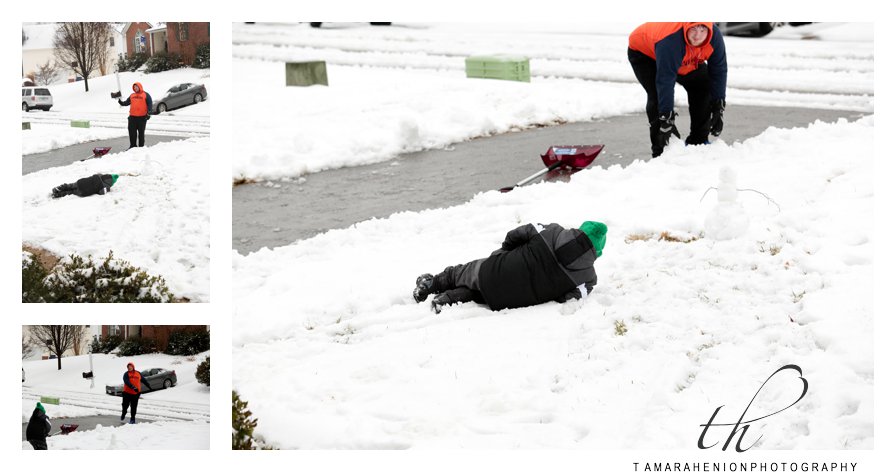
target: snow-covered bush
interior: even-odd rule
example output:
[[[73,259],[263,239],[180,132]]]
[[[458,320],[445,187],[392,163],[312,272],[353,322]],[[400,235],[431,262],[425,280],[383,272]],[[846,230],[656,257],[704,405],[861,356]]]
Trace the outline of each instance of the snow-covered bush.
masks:
[[[22,266],[22,303],[43,302],[46,294],[46,288],[42,282],[49,274],[47,270],[40,264],[37,258],[23,251]]]
[[[249,450],[258,449],[259,447],[254,436],[254,430],[257,425],[257,419],[252,418],[252,413],[248,408],[248,402],[242,400],[236,392],[232,390],[232,450]],[[273,449],[269,447],[260,447],[263,449]]]
[[[120,345],[124,341],[121,335],[109,335],[101,338],[94,336],[90,346],[91,352],[98,353],[108,354]]]
[[[165,71],[183,67],[183,59],[180,54],[164,53],[159,53],[152,56],[146,61],[145,73],[153,73]]]
[[[23,274],[23,302],[82,302],[93,303],[116,302],[170,302],[174,299],[161,276],[152,276],[122,260],[114,258],[111,250],[109,254],[100,264],[95,263],[90,255],[85,259],[77,255],[72,255],[47,273],[34,258],[23,258],[22,268]]]
[[[116,355],[119,357],[127,357],[158,352],[158,348],[153,338],[145,338],[136,336],[132,336],[124,340],[118,347],[118,351]]]
[[[202,384],[210,387],[210,356],[207,356],[203,362],[199,364],[196,371],[195,376],[198,382]]]
[[[172,332],[169,337],[168,345],[165,351],[166,354],[175,355],[191,356],[203,352],[210,350],[210,333],[204,329],[199,330],[184,330]]]
[[[196,52],[192,67],[200,69],[206,69],[210,68],[210,46],[207,42],[196,47]]]
[[[127,71],[133,72],[140,68],[147,60],[149,56],[144,53],[136,53],[130,56],[121,56],[117,62],[117,67],[120,72]]]

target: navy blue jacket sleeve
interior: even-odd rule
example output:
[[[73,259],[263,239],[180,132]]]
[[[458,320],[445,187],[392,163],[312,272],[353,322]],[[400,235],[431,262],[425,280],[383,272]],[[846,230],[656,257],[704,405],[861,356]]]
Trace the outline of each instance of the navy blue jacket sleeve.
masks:
[[[713,53],[708,60],[708,70],[710,81],[711,98],[716,99],[726,99],[727,77],[727,58],[724,40],[721,32],[718,27],[714,25],[712,39],[710,43],[713,49]]]
[[[656,66],[657,64],[656,84],[658,99],[658,110],[661,115],[668,115],[674,110],[674,90],[679,69],[685,57],[686,47],[683,35],[680,30],[655,43]]]
[[[122,106],[129,106],[131,103],[130,97],[129,95],[127,99],[123,101],[120,99],[119,98],[118,103]]]
[[[147,92],[146,94],[145,92],[146,97],[147,111],[147,115],[151,114],[152,112],[153,107],[152,103],[152,99],[151,95]]]

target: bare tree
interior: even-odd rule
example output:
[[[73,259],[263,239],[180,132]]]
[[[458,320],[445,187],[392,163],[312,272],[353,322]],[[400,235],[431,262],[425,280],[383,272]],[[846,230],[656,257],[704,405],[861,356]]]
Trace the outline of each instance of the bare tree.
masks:
[[[33,325],[28,327],[31,343],[37,346],[44,346],[57,357],[57,370],[61,370],[62,359],[66,351],[73,347],[75,333],[83,333],[83,326],[71,325]]]
[[[81,325],[72,326],[73,331],[72,336],[72,348],[73,354],[77,356],[82,354],[82,349],[84,345],[85,326]]]
[[[58,72],[59,69],[55,61],[48,59],[46,63],[39,65],[34,78],[36,84],[45,85],[50,85],[53,81]]]
[[[59,64],[69,68],[76,74],[80,75],[84,80],[85,91],[89,91],[88,79],[91,73],[100,67],[100,62],[106,60],[108,39],[112,31],[111,24],[104,22],[68,22],[60,24],[54,39],[54,54]]]
[[[32,356],[34,354],[35,348],[32,343],[28,336],[23,335],[22,340],[22,360]]]

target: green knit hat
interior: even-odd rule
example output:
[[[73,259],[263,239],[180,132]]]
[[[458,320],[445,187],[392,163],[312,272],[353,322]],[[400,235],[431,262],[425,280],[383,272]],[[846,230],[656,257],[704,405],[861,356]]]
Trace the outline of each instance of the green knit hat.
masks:
[[[596,251],[597,258],[602,255],[602,251],[605,246],[606,240],[607,227],[604,223],[592,221],[586,221],[578,228],[585,233],[591,241]]]
[[[119,177],[118,174],[111,174],[112,180],[112,185],[114,185]]]
[[[37,402],[36,407],[36,409],[38,409],[42,411],[44,413],[46,413],[45,407],[39,402]]]

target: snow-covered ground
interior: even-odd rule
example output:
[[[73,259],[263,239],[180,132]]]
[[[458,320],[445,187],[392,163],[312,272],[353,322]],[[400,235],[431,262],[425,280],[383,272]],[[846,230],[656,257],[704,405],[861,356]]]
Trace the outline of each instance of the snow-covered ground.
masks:
[[[691,448],[716,407],[725,405],[715,422],[734,423],[764,380],[785,364],[799,364],[809,384],[808,395],[792,408],[753,424],[746,442],[761,436],[757,449],[866,449],[874,447],[872,281],[873,115],[854,122],[814,123],[807,128],[771,129],[743,142],[686,147],[676,140],[659,160],[581,171],[568,183],[541,183],[507,193],[486,192],[459,206],[373,219],[287,246],[234,256],[233,383],[258,420],[257,433],[270,444],[282,448],[494,448]],[[317,31],[297,26],[234,25],[235,89],[242,80],[271,85],[282,79],[282,67],[264,61],[350,53],[355,64],[330,67],[330,86],[283,91],[288,98],[276,110],[250,111],[234,118],[234,177],[277,177],[388,158],[396,153],[534,124],[641,111],[643,98],[637,86],[601,78],[536,78],[530,85],[462,79],[462,72],[414,65],[379,67],[379,43],[408,47],[409,38],[421,38],[417,56],[445,55],[452,36],[469,51],[503,40],[518,46],[517,54],[537,46],[560,62],[592,61],[609,54],[606,70],[623,69],[624,29],[594,36],[522,35],[518,32],[460,35],[435,27],[379,29],[339,25]],[[437,316],[410,297],[416,275],[489,255],[512,228],[532,221],[577,226],[584,220],[604,221],[609,227],[607,246],[595,266],[599,280],[594,292],[582,304],[548,304],[496,313],[474,303],[449,308]],[[788,30],[763,40],[731,38],[728,42],[732,68],[728,102],[837,107],[873,112],[873,43],[868,25],[842,25],[816,31],[820,41],[796,41]],[[750,407],[749,419],[784,408],[798,397],[802,386],[791,371],[769,383]],[[723,168],[741,190],[733,204],[719,204],[716,191]],[[327,46],[264,48],[256,43],[335,39]],[[780,85],[790,76],[798,90],[752,90],[757,79]],[[533,69],[549,75],[551,63],[533,59]],[[415,54],[395,51],[389,58],[396,61]],[[267,67],[279,77],[265,78],[257,72]],[[729,433],[710,431],[709,444]],[[570,57],[580,48],[586,59]]]
[[[491,190],[460,206],[375,219],[272,250],[264,249],[245,257],[234,252],[234,384],[259,419],[258,434],[282,448],[547,447],[622,448],[635,443],[658,448],[687,448],[696,440],[696,428],[719,405],[730,405],[721,414],[733,422],[763,381],[780,366],[796,363],[810,383],[810,395],[793,409],[769,419],[760,448],[869,448],[873,446],[873,380],[871,288],[872,264],[872,117],[852,123],[815,124],[806,129],[770,130],[741,144],[684,148],[679,142],[656,161],[579,172],[570,183],[539,184],[503,194]],[[610,228],[603,256],[596,262],[599,284],[582,306],[550,304],[495,313],[473,303],[448,309],[437,316],[409,296],[416,275],[485,256],[501,245],[505,232],[528,221],[576,226],[584,220],[603,220]],[[713,191],[701,202],[704,191],[717,184],[721,166],[730,166],[737,174],[739,187],[760,190],[776,202],[749,191],[738,194],[749,228],[730,240],[714,240],[704,235],[705,219],[717,205]],[[794,379],[758,397],[752,411],[768,411],[800,393]],[[661,241],[663,232],[694,242]],[[627,328],[625,335],[616,335],[618,322]]]
[[[127,136],[127,130],[116,128],[77,128],[54,124],[32,123],[30,130],[23,131],[22,148],[22,154],[26,155],[45,152],[87,142],[113,138],[121,136]]]
[[[455,142],[532,126],[596,119],[643,110],[643,91],[635,80],[625,55],[628,34],[635,25],[619,24],[569,25],[421,24],[374,27],[363,25],[331,24],[317,30],[305,24],[233,24],[234,89],[247,91],[234,95],[234,108],[242,111],[234,116],[234,179],[277,179],[346,166],[385,161],[404,153],[447,146]],[[798,28],[782,27],[763,39],[726,37],[729,62],[728,105],[794,106],[845,109],[873,112],[874,80],[873,28],[871,24],[818,24]],[[463,59],[469,55],[507,53],[529,57],[533,76],[531,84],[466,78]],[[284,61],[327,60],[329,87],[285,87]],[[675,96],[679,107],[687,104],[681,88]],[[813,40],[799,40],[811,31]]]
[[[174,296],[201,302],[209,301],[209,252],[210,242],[209,219],[209,188],[208,167],[210,148],[208,137],[196,137],[107,155],[103,157],[44,170],[22,176],[23,196],[22,240],[24,244],[40,247],[63,257],[74,253],[101,259],[112,250],[117,258],[123,259],[153,275],[162,275]],[[50,194],[51,188],[98,173],[115,173],[121,175],[109,194],[81,198],[74,195],[54,200]]]
[[[105,427],[98,425],[95,429],[86,431],[77,430],[67,435],[58,435],[47,439],[49,450],[65,450],[69,449],[84,450],[178,450],[182,449],[197,450],[208,450],[210,441],[210,423],[203,421],[178,422],[162,421],[163,422],[144,423],[119,427]],[[32,449],[29,443],[22,441],[22,450]]]
[[[94,383],[91,389],[91,380],[82,378],[82,372],[90,371],[90,356],[86,355],[66,357],[62,358],[62,370],[57,370],[56,359],[23,361],[26,379],[23,385],[22,420],[27,422],[40,396],[60,397],[60,405],[44,404],[48,415],[54,418],[120,413],[120,397],[105,395],[105,385],[121,385],[123,375],[129,362],[133,362],[138,370],[153,368],[162,368],[176,371],[178,379],[177,385],[169,389],[147,393],[140,400],[141,417],[157,419],[209,419],[209,388],[197,382],[195,376],[196,367],[206,358],[207,352],[193,356],[172,356],[164,354],[151,354],[127,357],[118,357],[112,354],[93,354]]]
[[[118,90],[115,74],[89,79],[90,92],[85,92],[83,82],[66,83],[47,86],[53,96],[54,104],[49,112],[34,110],[22,113],[22,121],[32,122],[32,131],[22,131],[22,152],[26,155],[50,150],[97,139],[127,135],[127,125],[128,107],[123,107],[110,97],[110,93]],[[189,82],[204,84],[209,92],[209,99],[198,104],[181,108],[159,115],[153,115],[147,124],[146,133],[185,136],[208,136],[210,129],[211,78],[209,69],[184,68],[150,74],[139,72],[124,72],[120,74],[123,98],[127,98],[132,84],[139,81],[156,102],[161,99],[171,86]],[[70,128],[71,120],[90,120],[90,129]]]
[[[139,418],[153,421],[120,427],[98,427],[91,430],[79,429],[71,434],[54,436],[48,439],[49,449],[209,449],[210,389],[196,381],[195,372],[198,365],[204,360],[207,352],[193,356],[171,356],[163,354],[152,354],[128,357],[98,354],[93,354],[93,370],[95,377],[92,389],[90,379],[82,379],[82,372],[91,371],[89,355],[66,357],[62,358],[62,370],[57,370],[56,359],[22,361],[27,376],[22,388],[22,422],[26,424],[32,413],[36,402],[43,396],[60,398],[60,405],[43,403],[49,418],[72,418],[69,422],[78,423],[77,417],[100,415],[118,415],[121,411],[121,398],[104,394],[106,385],[120,385],[128,362],[133,362],[138,370],[162,368],[176,371],[178,383],[170,389],[145,393],[139,401]],[[22,442],[22,448],[28,450],[33,448],[26,442]]]

